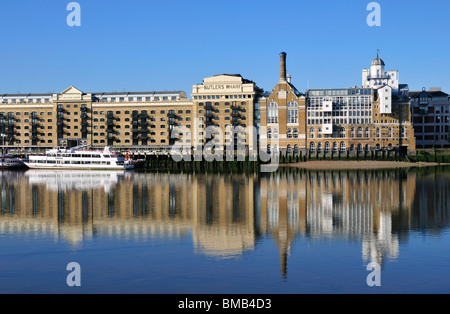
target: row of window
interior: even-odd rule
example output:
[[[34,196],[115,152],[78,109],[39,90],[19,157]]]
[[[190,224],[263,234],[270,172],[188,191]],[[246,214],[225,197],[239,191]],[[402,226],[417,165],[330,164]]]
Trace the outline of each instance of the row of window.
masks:
[[[218,121],[220,121],[220,117],[217,116],[213,118],[213,120]],[[239,119],[242,120],[246,120],[246,117],[244,116],[240,116]],[[224,120],[227,121],[231,120],[231,118],[229,117],[224,117]],[[200,121],[204,121],[204,117],[199,117],[198,120]]]
[[[346,152],[347,150],[347,147],[345,142],[336,143],[338,142],[329,143],[331,142],[324,142],[326,143],[319,142],[316,144],[315,142],[311,142],[309,146],[309,150],[312,152],[317,152],[315,151],[321,152],[325,151],[326,152],[332,152],[330,151],[339,152],[337,151]],[[366,151],[370,151],[372,147],[368,144],[365,145],[361,144],[356,145],[352,144],[348,147],[348,148],[351,152],[355,150],[361,152]],[[381,145],[377,143],[376,147],[377,149],[381,149]],[[393,144],[389,144],[387,148],[391,149],[393,148]]]
[[[355,128],[351,128],[350,133],[350,138],[371,138],[371,132],[369,128],[364,129],[360,127],[355,132]],[[345,128],[341,128],[338,130],[334,130],[333,137],[347,138],[347,133]],[[310,128],[309,133],[309,138],[316,138],[316,132],[315,128]],[[376,137],[381,137],[381,135],[386,135],[386,133],[381,133],[381,128],[376,128]],[[400,129],[400,137],[405,138],[406,136],[405,130],[402,126]],[[392,138],[394,134],[392,128],[389,128],[387,134],[388,137]],[[318,137],[321,138],[322,136],[322,130],[320,127],[318,130]]]
[[[354,125],[362,124],[365,125],[372,124],[372,119],[370,118],[354,118],[350,119],[344,118],[334,118],[332,119],[308,119],[307,122],[308,125],[314,125],[329,124],[333,123],[335,125],[349,125],[347,124]]]
[[[120,115],[122,114],[122,111],[108,111],[106,114],[112,115],[113,114]],[[178,114],[183,114],[184,112],[183,110],[179,110],[177,111],[173,110],[169,110],[168,113],[171,114],[175,114],[176,111],[177,113]],[[106,111],[94,111],[93,114],[96,115],[105,115],[105,112]],[[140,114],[144,115],[148,114],[148,111],[144,110],[140,113]],[[157,114],[157,111],[155,110],[151,110],[150,113],[152,115]],[[166,110],[161,110],[160,109],[159,114],[166,114]],[[130,111],[124,111],[123,113],[126,115],[132,114],[131,113]],[[191,110],[186,110],[185,114],[190,114],[191,112]],[[139,114],[139,113],[138,111],[134,111],[133,113]]]
[[[278,139],[279,137],[279,132],[277,128],[274,128],[273,131],[270,127],[267,131],[267,138],[270,139],[275,138],[273,139]],[[292,129],[290,128],[288,129],[287,130],[287,138],[291,139],[292,138],[296,139],[299,138],[299,132],[297,128]]]
[[[227,95],[223,96],[213,95],[206,95],[202,96],[194,96],[194,100],[199,100],[218,99],[223,99],[221,98],[230,99],[247,99],[245,98],[251,99],[252,97],[252,95]]]
[[[19,99],[2,99],[1,103],[4,104],[12,104],[31,103],[50,103],[52,99],[48,98],[41,99],[39,98],[29,98],[27,99],[21,98]]]
[[[177,96],[164,96],[160,97],[156,96],[157,97],[103,97],[101,98],[101,102],[140,102],[144,101],[148,102],[153,101],[169,101],[169,100],[173,101],[177,100]]]

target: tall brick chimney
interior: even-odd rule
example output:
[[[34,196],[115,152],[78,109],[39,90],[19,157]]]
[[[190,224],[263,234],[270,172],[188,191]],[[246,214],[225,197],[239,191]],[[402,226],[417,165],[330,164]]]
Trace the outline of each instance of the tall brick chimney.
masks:
[[[286,58],[287,54],[285,52],[281,52],[280,55],[280,82],[286,82],[287,78],[286,67]]]

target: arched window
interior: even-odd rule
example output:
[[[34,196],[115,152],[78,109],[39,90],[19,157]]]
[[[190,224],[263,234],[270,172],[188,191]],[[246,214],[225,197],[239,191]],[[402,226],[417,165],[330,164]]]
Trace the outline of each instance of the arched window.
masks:
[[[288,153],[292,153],[292,145],[288,144],[287,147],[287,151]]]
[[[345,142],[341,142],[340,145],[340,150],[341,152],[345,152],[346,150],[346,146]]]
[[[288,105],[288,110],[287,123],[292,124],[298,124],[298,106],[297,102],[293,101],[290,101]]]
[[[315,152],[316,146],[314,142],[311,142],[310,145],[310,151]]]
[[[297,139],[299,137],[299,133],[297,128],[294,128],[293,133],[293,137]]]
[[[353,127],[351,130],[351,138],[354,138],[355,136],[355,130]]]
[[[326,142],[325,145],[325,150],[326,152],[330,152],[331,150],[331,146],[329,142]]]
[[[287,131],[287,138],[290,139],[294,136],[293,135],[292,129],[288,128]]]
[[[370,130],[371,129],[367,128],[365,130],[365,136],[366,138],[370,138]]]
[[[267,116],[267,123],[270,124],[277,124],[278,122],[278,104],[274,102],[270,102],[268,105]]]
[[[310,136],[309,137],[313,139],[314,137],[315,139],[315,129],[314,128],[310,128]]]
[[[358,138],[362,138],[363,136],[363,128],[361,127],[359,127],[357,131],[357,136]]]
[[[389,128],[388,134],[389,138],[392,138],[393,136],[392,128]]]
[[[269,128],[267,131],[267,138],[270,139],[272,138],[272,130]]]
[[[294,153],[297,154],[299,153],[299,147],[296,143],[296,145],[294,145]]]
[[[376,131],[376,137],[379,138],[380,136],[380,128],[377,128]]]

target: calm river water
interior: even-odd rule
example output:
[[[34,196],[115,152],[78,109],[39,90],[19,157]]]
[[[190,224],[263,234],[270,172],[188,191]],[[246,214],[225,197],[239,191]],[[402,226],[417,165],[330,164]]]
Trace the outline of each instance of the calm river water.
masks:
[[[440,167],[415,170],[312,172],[301,171],[256,175],[209,175],[106,172],[45,171],[1,172],[0,204],[0,293],[139,293],[162,294],[248,294],[353,293],[450,293],[450,169]],[[66,266],[73,261],[80,265],[81,287],[68,287],[66,279],[72,272]],[[381,286],[369,287],[366,278],[372,273],[366,269],[370,263],[379,263]]]

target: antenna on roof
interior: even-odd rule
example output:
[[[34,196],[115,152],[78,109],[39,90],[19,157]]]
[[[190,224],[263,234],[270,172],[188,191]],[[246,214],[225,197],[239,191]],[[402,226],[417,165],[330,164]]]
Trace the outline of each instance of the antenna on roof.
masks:
[[[377,49],[377,58],[379,58],[380,50],[381,49]]]

